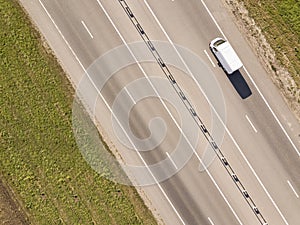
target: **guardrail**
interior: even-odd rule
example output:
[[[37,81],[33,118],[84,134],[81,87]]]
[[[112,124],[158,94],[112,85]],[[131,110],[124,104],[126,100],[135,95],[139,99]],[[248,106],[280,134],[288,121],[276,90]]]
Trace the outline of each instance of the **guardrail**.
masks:
[[[162,70],[166,77],[170,82],[176,92],[183,102],[185,106],[192,116],[197,125],[214,151],[229,175],[232,179],[239,190],[259,221],[262,225],[266,225],[268,224],[244,186],[238,177],[220,149],[207,129],[191,103],[187,98],[167,66],[164,62],[158,51],[153,44],[143,28],[136,18],[125,0],[118,0],[120,4],[136,29],[147,46]]]

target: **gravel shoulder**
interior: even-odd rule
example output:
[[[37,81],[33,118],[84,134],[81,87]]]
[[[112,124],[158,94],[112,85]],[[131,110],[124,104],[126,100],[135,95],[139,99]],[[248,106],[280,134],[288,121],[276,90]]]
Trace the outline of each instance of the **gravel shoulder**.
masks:
[[[291,110],[295,115],[299,122],[300,120],[300,90],[299,73],[298,68],[300,65],[299,60],[297,60],[298,47],[300,46],[300,39],[294,31],[289,29],[285,31],[282,29],[287,26],[281,15],[271,16],[270,13],[265,10],[267,6],[262,5],[261,1],[241,0],[222,0],[228,9],[234,16],[236,24],[240,30],[244,35],[263,66],[270,76],[273,82],[278,88],[281,94]],[[251,17],[250,11],[250,6],[254,17]],[[277,12],[277,8],[274,5],[273,10]],[[281,43],[278,39],[284,39]],[[273,49],[275,45],[277,48]],[[256,4],[253,7],[252,4]]]

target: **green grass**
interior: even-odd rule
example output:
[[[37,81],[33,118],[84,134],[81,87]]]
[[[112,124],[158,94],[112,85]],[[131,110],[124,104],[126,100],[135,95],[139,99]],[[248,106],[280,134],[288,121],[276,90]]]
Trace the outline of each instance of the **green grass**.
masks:
[[[282,65],[286,67],[293,78],[296,82],[298,88],[300,88],[300,2],[297,0],[241,0],[245,5],[248,10],[250,15],[262,30],[268,41],[276,53],[276,57]]]
[[[33,224],[156,224],[151,212],[147,209],[134,188],[115,184],[101,177],[89,167],[80,154],[72,132],[72,112],[73,90],[56,59],[46,51],[42,45],[38,32],[33,28],[28,19],[16,0],[0,0],[0,22],[1,26],[0,35],[0,105],[1,109],[0,116],[0,174],[13,189]]]

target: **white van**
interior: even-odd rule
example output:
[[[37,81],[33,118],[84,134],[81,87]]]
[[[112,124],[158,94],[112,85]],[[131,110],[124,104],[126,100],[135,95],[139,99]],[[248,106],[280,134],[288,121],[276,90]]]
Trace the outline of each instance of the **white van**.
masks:
[[[214,38],[216,39],[212,40],[209,46],[223,68],[227,74],[231,74],[235,71],[241,68],[243,65],[237,54],[229,43],[229,42],[221,38]]]

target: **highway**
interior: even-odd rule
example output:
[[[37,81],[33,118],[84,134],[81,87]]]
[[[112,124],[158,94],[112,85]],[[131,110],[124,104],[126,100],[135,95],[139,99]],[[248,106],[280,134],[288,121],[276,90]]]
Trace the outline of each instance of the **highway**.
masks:
[[[81,89],[92,111],[100,132],[109,145],[116,149],[126,165],[137,165],[138,170],[130,169],[137,182],[139,191],[160,222],[164,224],[208,224],[212,225],[233,224],[300,224],[300,154],[299,123],[289,109],[275,86],[235,24],[232,16],[227,10],[222,1],[183,0],[133,0],[129,1],[107,0],[20,0],[23,5],[53,50],[75,87]],[[227,76],[218,65],[208,46],[210,41],[216,37],[226,37],[230,42],[242,60],[244,67],[237,73]],[[213,151],[220,151],[229,163],[229,166],[213,155]],[[246,189],[251,198],[251,202],[241,191],[241,187]],[[199,125],[204,124],[211,135],[210,137]],[[158,52],[163,62],[156,61],[155,52]],[[149,38],[155,49],[151,48],[145,37]],[[168,69],[172,73],[173,79],[167,78]],[[85,87],[83,81],[93,82]],[[237,179],[232,177],[231,170],[237,175]],[[178,93],[179,87],[185,97]],[[252,209],[254,204],[260,212]],[[216,143],[216,149],[211,143]]]

